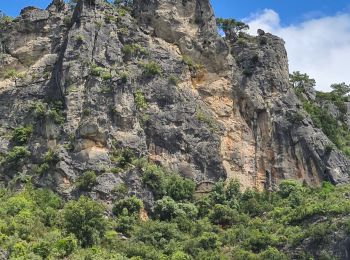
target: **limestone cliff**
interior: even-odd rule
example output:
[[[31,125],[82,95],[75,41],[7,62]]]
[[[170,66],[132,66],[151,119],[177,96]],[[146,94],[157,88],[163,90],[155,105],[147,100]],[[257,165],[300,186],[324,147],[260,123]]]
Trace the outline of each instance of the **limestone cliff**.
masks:
[[[59,0],[54,0],[46,10],[29,7],[22,10],[21,15],[0,32],[0,153],[4,156],[0,178],[3,183],[22,180],[28,175],[36,185],[52,187],[63,195],[72,196],[78,192],[72,183],[85,171],[92,170],[97,173],[97,184],[90,194],[96,198],[109,199],[115,186],[125,182],[132,192],[146,199],[152,195],[142,186],[137,168],[128,168],[124,173],[114,174],[113,152],[129,148],[136,157],[143,157],[200,183],[222,179],[238,179],[244,187],[255,187],[259,189],[273,189],[281,179],[295,179],[315,185],[326,179],[336,184],[349,181],[350,160],[335,149],[328,149],[333,144],[307,117],[289,84],[288,62],[283,40],[268,33],[255,37],[246,35],[239,41],[218,36],[213,12],[208,0],[134,0],[133,10],[116,8],[101,0],[79,0],[74,8]],[[9,154],[18,146],[8,133],[20,126],[32,126],[33,130],[26,148],[28,153],[14,164],[8,163]],[[44,156],[49,150],[58,156],[54,161],[46,162]],[[47,167],[39,174],[34,174],[46,163]]]

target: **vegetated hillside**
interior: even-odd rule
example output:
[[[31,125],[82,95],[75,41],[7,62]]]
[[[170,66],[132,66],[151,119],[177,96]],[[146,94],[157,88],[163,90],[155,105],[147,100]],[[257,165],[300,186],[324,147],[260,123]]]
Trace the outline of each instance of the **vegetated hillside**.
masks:
[[[334,85],[333,93],[314,93],[312,80],[300,73],[289,75],[287,57],[282,39],[259,30],[257,38],[244,33],[245,24],[229,19],[215,19],[208,0],[148,0],[118,1],[114,5],[102,0],[79,0],[66,4],[61,0],[54,0],[45,11],[27,6],[15,20],[2,15],[0,24],[0,181],[3,187],[0,228],[0,257],[16,259],[64,258],[73,259],[140,259],[309,259],[346,258],[348,254],[347,227],[349,166],[347,84]],[[218,26],[225,32],[225,38],[217,33]]]
[[[49,191],[40,189],[33,189],[30,185],[20,192],[11,192],[1,189],[0,216],[0,259],[172,259],[180,260],[185,259],[267,259],[348,259],[350,223],[350,189],[349,185],[334,186],[326,182],[319,189],[303,186],[294,181],[282,181],[279,192],[259,192],[251,190],[240,192],[238,183],[232,182],[226,185],[222,182],[218,182],[206,197],[193,198],[194,183],[174,176],[165,174],[158,168],[158,181],[148,184],[153,186],[152,190],[157,197],[153,213],[146,219],[142,201],[134,196],[125,196],[127,190],[121,186],[115,192],[119,198],[113,205],[113,216],[104,217],[104,206],[84,196],[75,201],[64,202],[61,198]],[[159,194],[159,190],[165,191],[167,195]]]

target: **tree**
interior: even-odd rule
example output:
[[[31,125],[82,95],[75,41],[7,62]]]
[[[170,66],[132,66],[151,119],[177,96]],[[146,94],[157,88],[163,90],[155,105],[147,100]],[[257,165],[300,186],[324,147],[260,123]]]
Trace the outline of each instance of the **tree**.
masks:
[[[130,197],[126,198],[125,198],[116,202],[113,208],[113,213],[117,216],[121,215],[126,208],[128,215],[136,215],[140,213],[140,211],[143,207],[143,202],[135,196]]]
[[[179,176],[173,175],[168,181],[166,191],[167,189],[167,195],[174,199],[175,201],[190,200],[192,197],[194,193],[195,189],[195,183],[192,181],[188,179],[182,178]]]
[[[216,21],[218,28],[222,30],[225,34],[227,36],[237,35],[238,32],[244,31],[249,29],[249,25],[246,24],[240,21],[234,20],[236,19],[231,19],[217,18]]]
[[[83,175],[78,178],[76,185],[80,190],[85,191],[89,191],[97,184],[96,177],[97,179],[95,172],[93,171],[88,171],[84,173],[83,174]]]
[[[1,11],[0,12],[0,30],[2,30],[6,29],[6,28],[8,25],[9,24],[13,21],[13,18],[9,16],[8,16],[4,13]]]
[[[103,235],[105,231],[106,225],[106,221],[103,214],[104,212],[103,208],[97,203],[91,200],[84,196],[81,196],[78,201],[71,201],[66,204],[62,212],[63,224],[64,227],[67,232],[74,234],[82,246],[85,247],[90,246],[96,244]]]
[[[316,85],[316,81],[313,79],[308,76],[310,75],[300,73],[299,71],[296,71],[289,75],[290,78],[290,82],[293,87],[296,88],[314,87]]]
[[[332,92],[337,95],[341,97],[348,96],[350,92],[350,85],[347,85],[343,82],[344,83],[332,84],[331,87],[333,90]]]

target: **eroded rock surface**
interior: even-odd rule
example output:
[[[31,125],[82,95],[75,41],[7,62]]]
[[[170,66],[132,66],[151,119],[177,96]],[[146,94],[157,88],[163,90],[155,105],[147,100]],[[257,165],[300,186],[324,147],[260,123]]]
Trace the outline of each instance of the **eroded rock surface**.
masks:
[[[349,159],[335,149],[328,149],[333,145],[322,131],[316,128],[303,110],[289,84],[288,62],[283,40],[266,32],[256,37],[243,35],[243,39],[224,39],[218,35],[212,8],[207,0],[169,1],[135,1],[132,13],[116,8],[102,1],[79,1],[74,8],[56,0],[45,10],[26,8],[17,19],[0,34],[1,51],[0,72],[0,151],[4,156],[15,147],[8,133],[20,125],[33,125],[33,133],[28,144],[30,155],[14,168],[2,165],[1,181],[8,183],[19,173],[30,175],[37,185],[51,187],[67,197],[77,195],[73,184],[84,171],[93,170],[98,174],[97,185],[92,191],[92,196],[106,200],[113,200],[113,186],[124,184],[150,204],[153,196],[142,185],[137,167],[118,174],[114,173],[113,151],[128,148],[138,157],[142,157],[192,179],[198,183],[223,179],[238,179],[244,187],[255,187],[259,189],[274,189],[281,179],[295,179],[316,185],[325,180],[340,183],[349,181]],[[59,159],[50,165],[49,170],[41,174],[33,174],[43,162],[43,155],[50,150],[56,151]],[[6,76],[10,69],[15,70],[19,75]],[[151,65],[157,70],[148,72]],[[146,105],[140,107],[140,98]]]

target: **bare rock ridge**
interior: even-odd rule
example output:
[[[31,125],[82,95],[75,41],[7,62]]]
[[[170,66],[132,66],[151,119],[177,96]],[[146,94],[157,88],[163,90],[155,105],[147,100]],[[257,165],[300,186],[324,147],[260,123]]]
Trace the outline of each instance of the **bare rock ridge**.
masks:
[[[198,183],[223,179],[238,179],[244,187],[255,187],[259,189],[274,189],[281,179],[295,179],[315,185],[326,179],[336,184],[349,181],[350,160],[333,147],[332,143],[312,122],[305,113],[289,84],[288,62],[283,40],[268,33],[253,37],[245,34],[240,40],[220,37],[217,32],[214,14],[208,0],[134,0],[132,12],[116,8],[101,0],[80,0],[73,9],[60,0],[54,0],[45,11],[32,7],[23,9],[20,16],[0,32],[0,153],[5,158],[2,164],[0,181],[8,183],[18,176],[30,176],[36,185],[51,187],[67,197],[74,196],[78,193],[73,184],[84,172],[91,170],[97,173],[97,184],[90,193],[94,197],[109,200],[113,197],[112,191],[118,184],[126,184],[132,192],[151,204],[152,194],[142,184],[139,170],[136,166],[117,170],[123,173],[114,174],[117,165],[114,154],[129,148],[136,157],[141,157],[194,180]],[[16,162],[16,167],[5,159],[19,146],[6,134],[20,126],[32,126],[32,133],[25,147],[27,155]],[[45,162],[42,155],[52,150],[57,156],[55,161]],[[46,162],[49,168],[39,174],[34,174]]]

